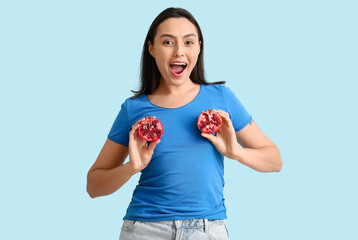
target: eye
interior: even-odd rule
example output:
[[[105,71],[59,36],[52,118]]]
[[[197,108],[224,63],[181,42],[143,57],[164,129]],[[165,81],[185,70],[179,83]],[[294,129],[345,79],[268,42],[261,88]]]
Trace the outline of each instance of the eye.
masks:
[[[186,41],[186,44],[189,45],[193,45],[195,43],[192,41]]]
[[[165,40],[164,43],[164,45],[171,45],[174,43],[170,40]]]

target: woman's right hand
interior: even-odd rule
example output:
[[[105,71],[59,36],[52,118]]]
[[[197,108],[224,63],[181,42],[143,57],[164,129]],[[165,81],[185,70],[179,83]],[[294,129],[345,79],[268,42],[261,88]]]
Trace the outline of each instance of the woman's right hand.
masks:
[[[148,165],[151,160],[154,150],[156,146],[160,141],[160,139],[157,140],[152,142],[151,142],[148,147],[147,141],[140,137],[139,133],[138,132],[138,127],[140,126],[140,122],[141,122],[146,119],[144,118],[143,118],[139,120],[133,125],[131,130],[129,134],[129,163],[128,163],[131,167],[134,173],[140,172],[142,170]]]

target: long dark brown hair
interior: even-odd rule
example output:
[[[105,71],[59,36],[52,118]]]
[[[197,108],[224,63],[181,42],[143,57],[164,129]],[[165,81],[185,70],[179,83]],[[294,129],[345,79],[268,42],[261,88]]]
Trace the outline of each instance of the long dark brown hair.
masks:
[[[210,83],[206,81],[205,77],[204,66],[203,54],[204,46],[204,42],[201,30],[197,22],[190,12],[184,9],[180,8],[168,8],[163,11],[155,18],[150,27],[147,34],[143,47],[141,62],[140,85],[140,89],[137,91],[131,91],[136,95],[132,98],[134,99],[138,97],[143,94],[151,94],[158,88],[161,76],[161,75],[157,66],[154,58],[150,55],[149,51],[148,42],[149,41],[153,44],[155,35],[158,27],[163,21],[169,18],[179,18],[183,17],[187,19],[194,24],[197,30],[198,34],[199,42],[201,41],[200,52],[198,56],[197,62],[191,73],[190,78],[192,82],[199,84],[207,85],[214,84],[225,84],[225,81],[214,82]]]

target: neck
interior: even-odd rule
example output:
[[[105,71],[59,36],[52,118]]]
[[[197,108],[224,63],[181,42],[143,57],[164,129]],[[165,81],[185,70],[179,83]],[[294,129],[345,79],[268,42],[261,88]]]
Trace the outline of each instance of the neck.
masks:
[[[158,87],[154,93],[156,96],[156,94],[165,95],[179,95],[184,94],[199,87],[199,85],[195,83],[194,83],[189,79],[181,84],[167,84],[163,78],[162,78]]]

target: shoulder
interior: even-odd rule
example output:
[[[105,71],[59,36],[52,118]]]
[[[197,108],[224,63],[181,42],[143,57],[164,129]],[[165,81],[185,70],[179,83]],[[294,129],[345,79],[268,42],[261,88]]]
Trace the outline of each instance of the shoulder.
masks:
[[[219,90],[225,87],[225,85],[223,84],[210,84],[206,85],[202,84],[201,87],[208,89],[214,89]]]
[[[223,93],[224,89],[227,88],[224,84],[211,84],[207,85],[201,85],[201,87],[205,93],[211,94],[216,93],[216,94],[221,93]]]
[[[142,118],[142,114],[147,114],[155,108],[148,100],[147,96],[145,95],[140,95],[139,97],[135,98],[129,97],[123,102],[122,107],[127,113],[128,117],[130,121]]]
[[[125,99],[124,103],[123,101],[123,106],[125,106],[127,108],[131,108],[137,106],[139,106],[144,103],[147,102],[147,98],[146,95],[142,94],[143,95],[138,96],[140,97],[134,98],[134,95]]]
[[[226,101],[236,97],[236,95],[229,87],[224,85],[225,84],[212,84],[208,85],[202,85],[203,90],[203,94],[207,96],[213,97],[217,97],[222,98]]]

